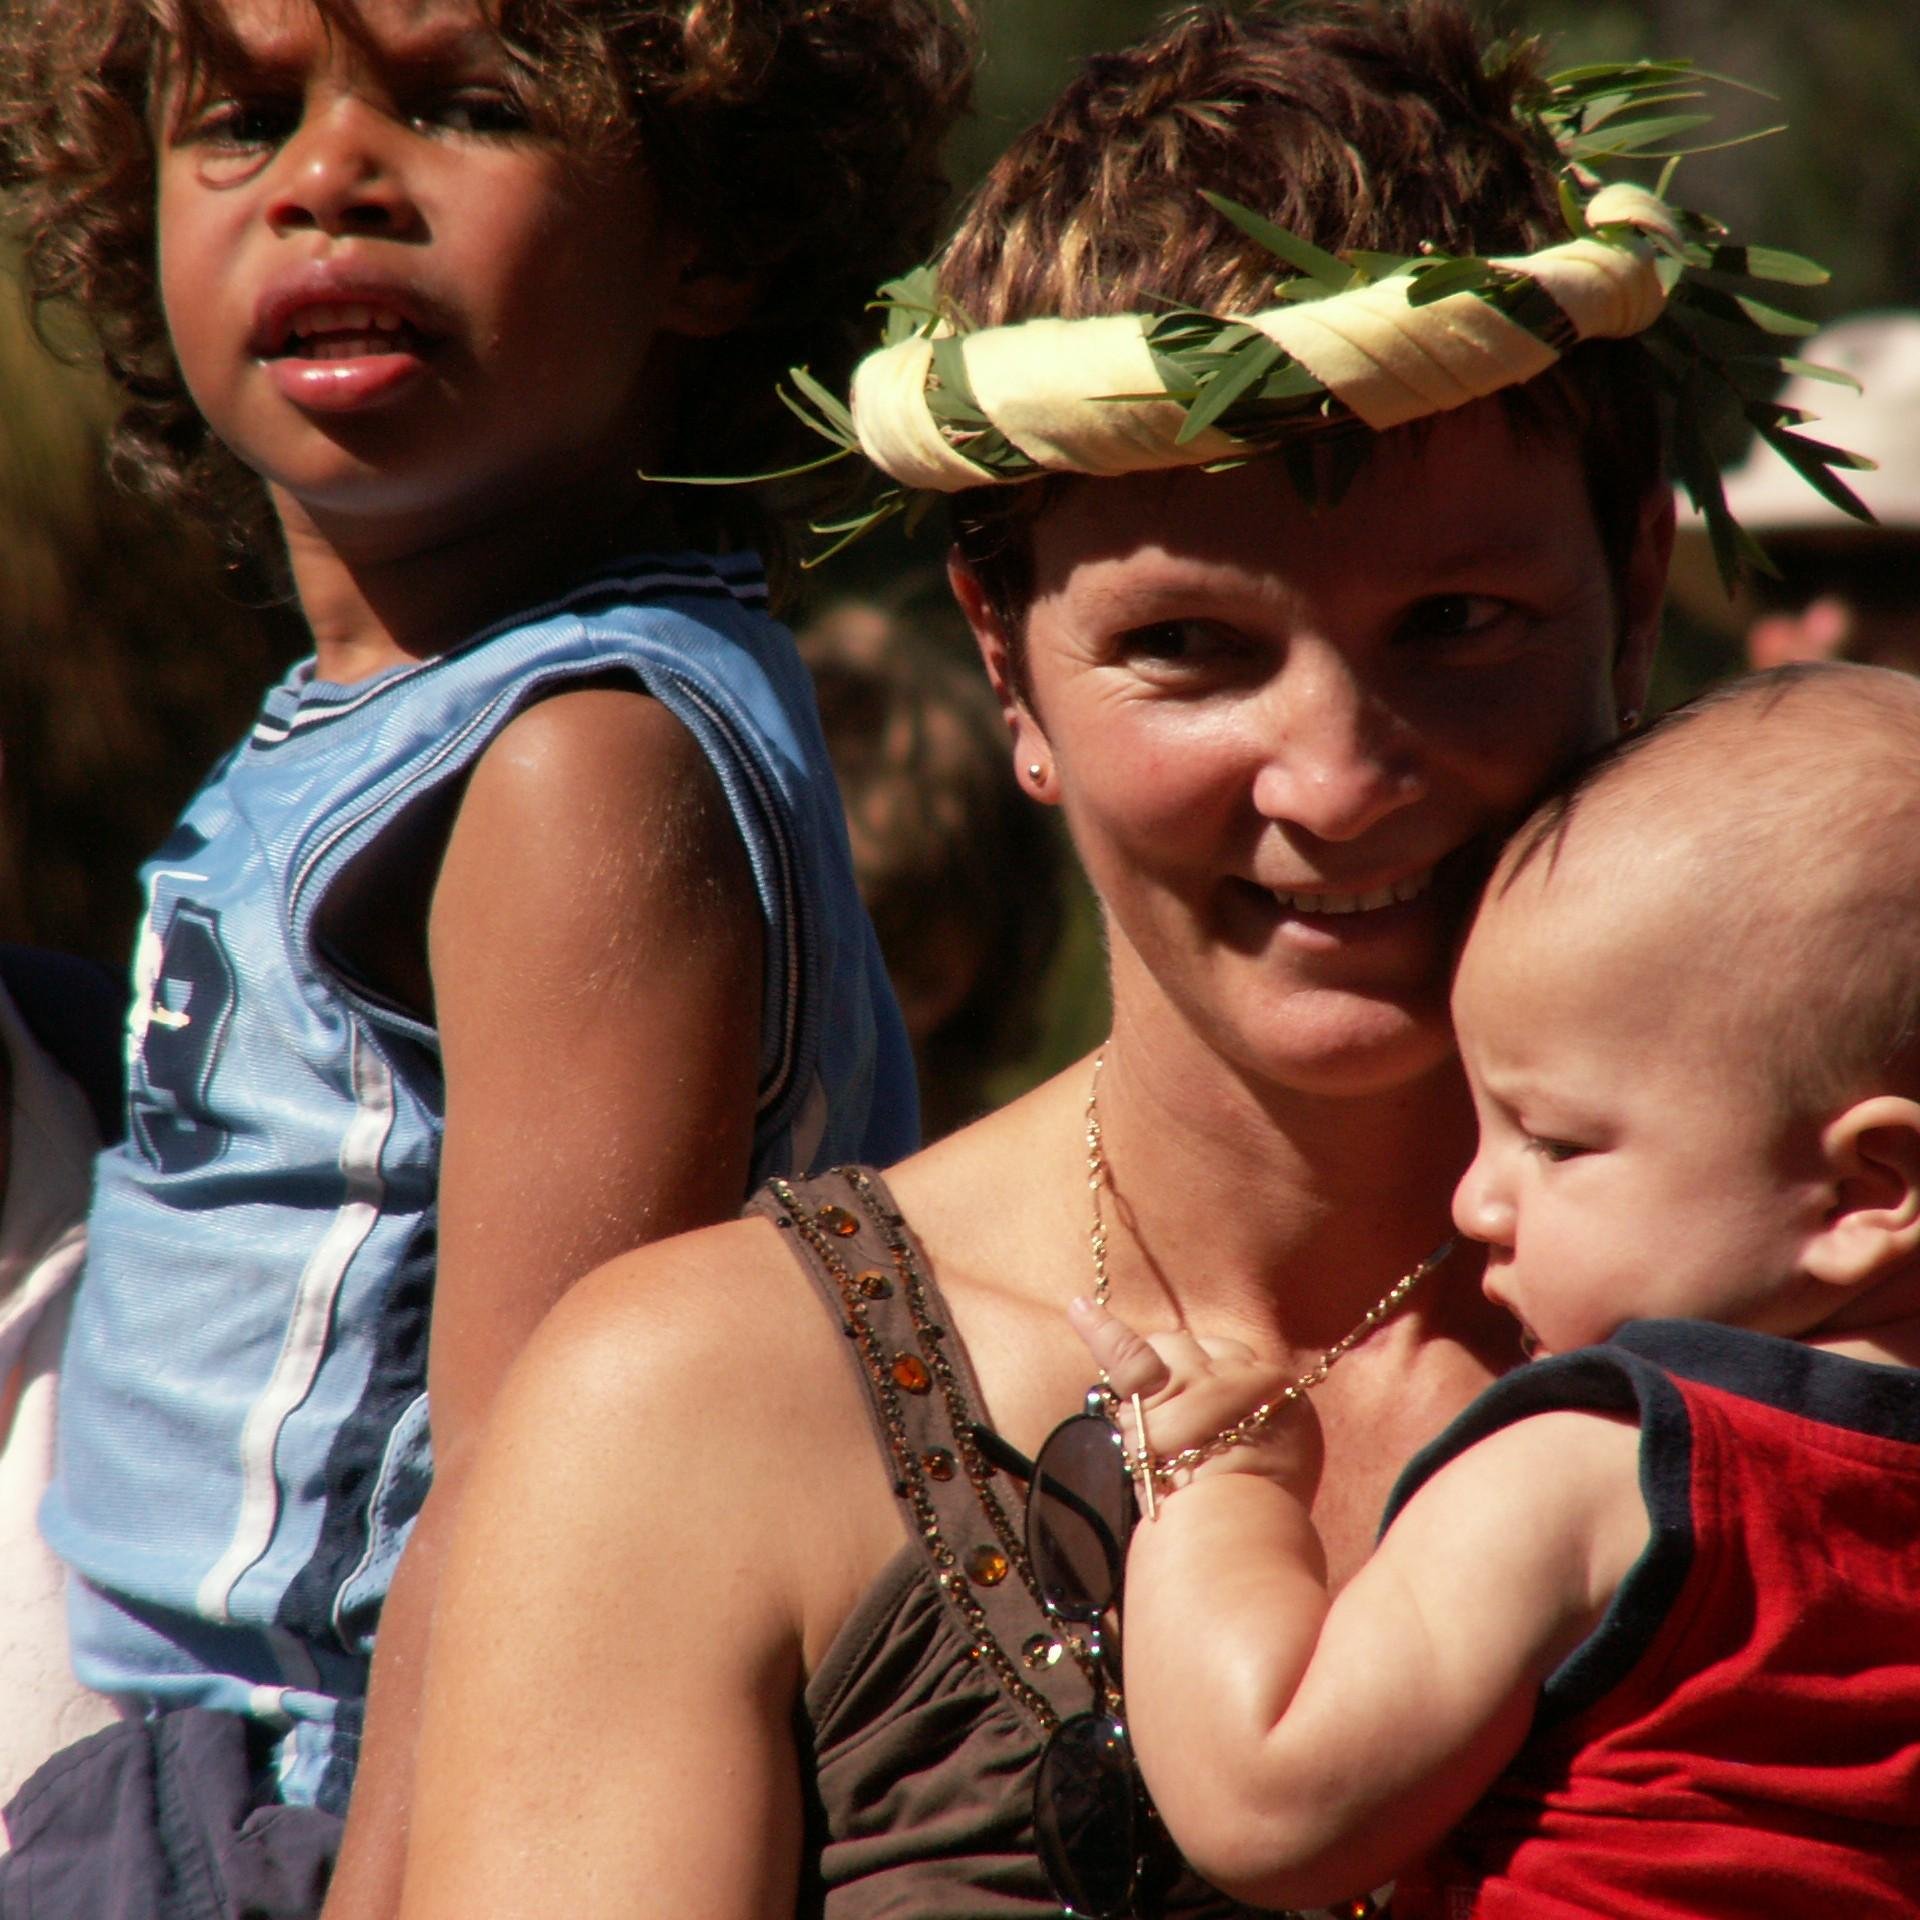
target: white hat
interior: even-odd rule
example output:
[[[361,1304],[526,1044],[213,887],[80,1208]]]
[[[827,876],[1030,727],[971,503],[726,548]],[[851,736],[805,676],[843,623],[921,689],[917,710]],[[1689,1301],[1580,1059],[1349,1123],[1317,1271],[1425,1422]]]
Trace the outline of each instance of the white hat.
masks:
[[[1779,395],[1782,404],[1805,410],[1813,419],[1797,432],[1875,461],[1878,469],[1838,475],[1873,511],[1881,526],[1891,532],[1920,532],[1920,311],[1859,314],[1808,338],[1796,357],[1852,376],[1861,391],[1802,375],[1793,375]],[[1760,538],[1851,529],[1866,534],[1872,532],[1814,490],[1765,442],[1757,439],[1747,457],[1723,476],[1727,505],[1738,523]],[[1682,512],[1682,525],[1703,531],[1698,514]]]

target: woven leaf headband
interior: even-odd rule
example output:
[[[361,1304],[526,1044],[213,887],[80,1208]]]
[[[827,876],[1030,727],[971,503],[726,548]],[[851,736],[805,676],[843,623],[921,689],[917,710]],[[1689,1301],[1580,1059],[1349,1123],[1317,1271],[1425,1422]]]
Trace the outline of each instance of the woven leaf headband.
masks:
[[[1535,114],[1561,154],[1560,199],[1569,238],[1525,256],[1328,254],[1219,195],[1204,197],[1280,263],[1270,307],[1228,317],[1187,309],[974,328],[943,299],[928,267],[881,289],[886,342],[856,369],[847,405],[798,368],[788,405],[837,448],[814,467],[859,454],[891,482],[857,513],[814,530],[837,538],[824,557],[898,512],[916,518],[937,495],[1067,473],[1108,476],[1180,466],[1222,467],[1338,429],[1383,431],[1536,378],[1581,340],[1641,338],[1671,399],[1678,474],[1705,519],[1722,574],[1731,583],[1742,562],[1772,572],[1765,554],[1731,519],[1702,420],[1709,401],[1730,392],[1747,421],[1817,490],[1855,517],[1872,518],[1836,471],[1872,464],[1796,431],[1812,417],[1771,398],[1784,371],[1851,382],[1791,358],[1791,344],[1816,325],[1766,303],[1768,284],[1821,285],[1825,269],[1791,254],[1733,244],[1721,224],[1665,198],[1677,155],[1660,147],[1709,117],[1670,108],[1699,97],[1690,61],[1583,66],[1548,78]],[[1656,187],[1600,178],[1603,165],[1665,158]],[[1292,461],[1293,472],[1311,489],[1312,462]]]

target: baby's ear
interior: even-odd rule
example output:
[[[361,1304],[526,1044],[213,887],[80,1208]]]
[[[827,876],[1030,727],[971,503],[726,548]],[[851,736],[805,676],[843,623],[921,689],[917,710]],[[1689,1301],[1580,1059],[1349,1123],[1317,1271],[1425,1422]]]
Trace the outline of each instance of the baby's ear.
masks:
[[[1828,1170],[1833,1198],[1826,1219],[1809,1239],[1803,1254],[1803,1270],[1814,1280],[1846,1288],[1876,1279],[1920,1253],[1920,1102],[1894,1095],[1876,1095],[1848,1107],[1822,1130],[1821,1148]]]

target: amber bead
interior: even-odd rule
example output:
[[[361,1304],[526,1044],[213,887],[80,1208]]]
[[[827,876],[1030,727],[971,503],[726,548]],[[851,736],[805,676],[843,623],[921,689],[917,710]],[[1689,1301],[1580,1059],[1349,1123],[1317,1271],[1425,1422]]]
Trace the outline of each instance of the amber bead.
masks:
[[[1003,1581],[1010,1570],[1010,1563],[1004,1552],[995,1545],[980,1545],[971,1550],[965,1563],[968,1576],[979,1586],[994,1586]]]
[[[843,1208],[833,1204],[824,1204],[817,1210],[816,1220],[826,1231],[842,1237],[851,1237],[859,1231],[859,1224],[855,1215]]]
[[[892,1281],[881,1269],[869,1268],[855,1276],[854,1285],[859,1294],[865,1299],[878,1300],[890,1297],[893,1291]]]
[[[1062,1656],[1063,1649],[1058,1639],[1046,1634],[1035,1634],[1023,1644],[1022,1657],[1025,1665],[1031,1670],[1044,1670],[1056,1664]]]
[[[891,1365],[891,1378],[900,1389],[914,1394],[926,1394],[931,1388],[931,1376],[924,1362],[915,1355],[903,1352],[896,1355]]]
[[[954,1455],[946,1448],[934,1448],[921,1455],[921,1466],[929,1478],[941,1482],[949,1482],[955,1478],[957,1465]]]

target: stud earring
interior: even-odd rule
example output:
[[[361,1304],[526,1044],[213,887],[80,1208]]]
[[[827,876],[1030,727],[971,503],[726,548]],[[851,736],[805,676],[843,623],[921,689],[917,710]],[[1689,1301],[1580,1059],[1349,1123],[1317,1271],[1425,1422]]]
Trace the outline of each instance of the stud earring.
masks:
[[[1630,734],[1638,729],[1643,718],[1641,710],[1636,707],[1630,707],[1621,710],[1618,717],[1618,723],[1621,734]]]
[[[1044,776],[1044,769],[1040,762],[1029,762],[1026,769],[1029,779],[1038,784]]]

